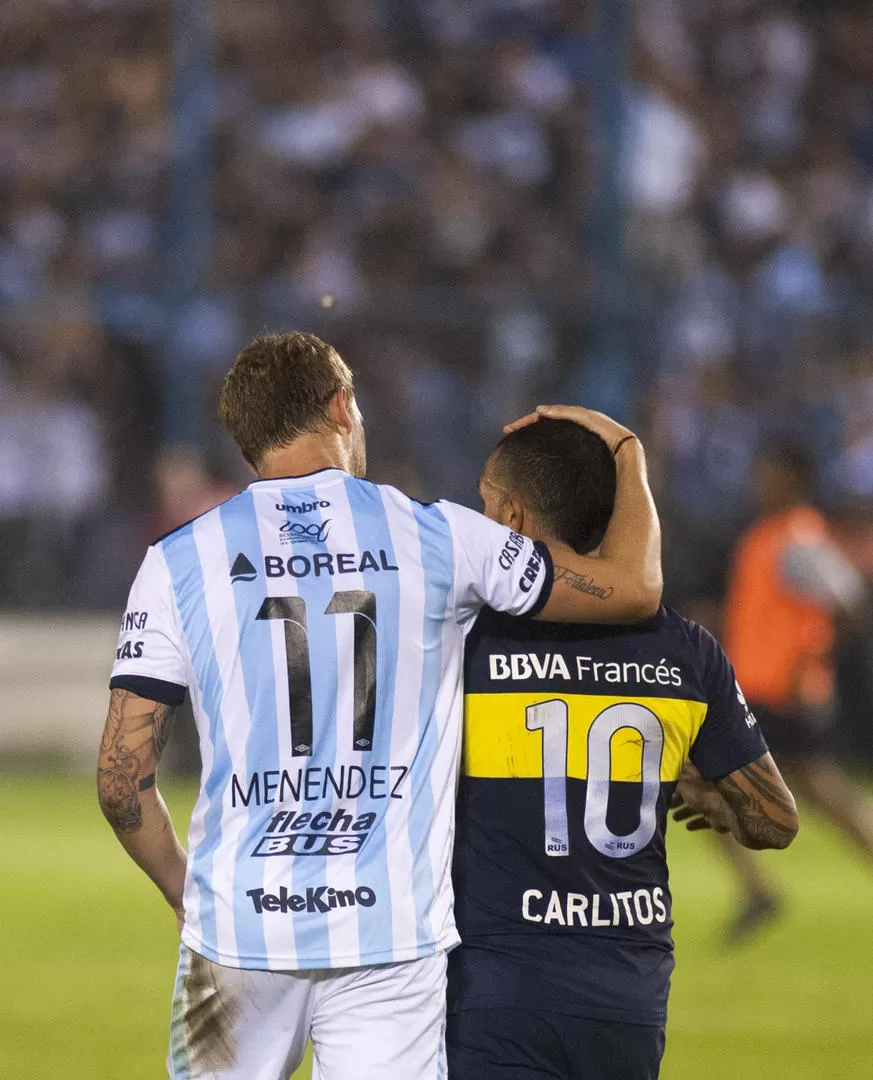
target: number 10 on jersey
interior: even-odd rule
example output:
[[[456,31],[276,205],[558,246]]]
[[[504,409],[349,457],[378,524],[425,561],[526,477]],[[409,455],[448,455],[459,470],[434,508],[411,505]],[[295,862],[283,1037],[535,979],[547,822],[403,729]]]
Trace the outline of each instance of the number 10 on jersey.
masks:
[[[584,820],[584,831],[592,846],[601,854],[611,858],[625,858],[641,850],[649,844],[655,834],[657,823],[657,803],[660,792],[660,772],[664,738],[661,722],[651,710],[637,703],[623,702],[606,707],[592,721],[587,733],[587,787]],[[567,804],[568,752],[570,735],[568,703],[561,699],[553,699],[527,706],[524,724],[529,732],[542,731],[542,769],[544,792],[545,853],[552,857],[568,856],[570,844]],[[639,734],[641,743],[641,788],[639,822],[636,828],[626,836],[613,833],[606,824],[612,781],[611,738],[623,728],[631,728]]]

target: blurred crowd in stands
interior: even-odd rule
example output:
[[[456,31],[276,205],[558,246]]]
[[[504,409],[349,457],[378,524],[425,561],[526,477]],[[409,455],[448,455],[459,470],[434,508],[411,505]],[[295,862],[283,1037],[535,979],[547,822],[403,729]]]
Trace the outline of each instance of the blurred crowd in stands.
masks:
[[[234,453],[210,416],[218,382],[246,338],[264,329],[306,328],[333,340],[356,370],[371,445],[371,475],[419,495],[474,501],[477,470],[505,420],[543,399],[578,400],[598,326],[598,138],[593,119],[599,86],[596,5],[561,0],[215,0],[214,154],[212,256],[200,296],[183,311],[169,351],[167,278],[172,14],[171,0],[30,0],[0,10],[0,607],[118,607],[147,539],[201,511],[247,481]],[[769,440],[794,435],[815,455],[820,501],[834,509],[873,501],[873,6],[842,0],[637,0],[628,29],[623,142],[627,278],[618,318],[633,361],[633,380],[610,389],[608,368],[599,375],[603,396],[645,435],[664,520],[668,597],[689,606],[719,599],[729,550],[752,513],[751,466]],[[197,372],[204,417],[196,446],[162,420],[180,369]]]

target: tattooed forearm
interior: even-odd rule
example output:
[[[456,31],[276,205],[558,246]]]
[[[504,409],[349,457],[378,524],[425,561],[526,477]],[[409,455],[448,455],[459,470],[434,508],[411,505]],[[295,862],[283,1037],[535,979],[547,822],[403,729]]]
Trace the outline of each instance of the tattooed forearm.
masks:
[[[142,809],[139,794],[154,786],[156,768],[167,744],[175,712],[174,708],[142,699],[124,690],[113,690],[98,763],[98,798],[105,817],[116,831],[133,832],[142,828]]]
[[[735,837],[748,847],[783,849],[790,844],[797,832],[797,815],[794,800],[768,756],[749,765],[719,782],[718,789],[736,817]]]
[[[176,711],[174,707],[158,705],[153,714],[154,720],[154,739],[155,761],[159,761],[162,756],[168,742],[171,733]]]
[[[122,703],[125,699],[124,692],[111,693],[108,715],[101,743],[101,752],[109,749],[117,736],[120,728],[122,717]]]
[[[554,583],[562,581],[568,586],[579,592],[585,593],[603,599],[609,599],[615,591],[612,585],[598,585],[593,578],[577,573],[566,567],[555,565],[554,570]]]
[[[102,811],[113,828],[122,831],[135,831],[142,826],[142,811],[138,794],[137,780],[141,767],[139,757],[121,742],[106,754],[108,765],[104,767],[102,754],[98,774],[98,797]]]

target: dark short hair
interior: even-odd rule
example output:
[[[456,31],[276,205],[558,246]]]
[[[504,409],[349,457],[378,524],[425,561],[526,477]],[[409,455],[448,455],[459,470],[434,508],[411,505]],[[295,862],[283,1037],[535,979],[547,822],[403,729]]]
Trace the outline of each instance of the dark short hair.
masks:
[[[301,434],[323,430],[327,422],[329,402],[338,389],[343,388],[352,394],[353,380],[351,371],[333,347],[311,334],[302,331],[258,336],[239,353],[222,386],[219,399],[219,415],[248,462],[257,468],[266,452],[284,446]]]
[[[601,542],[614,508],[616,485],[616,468],[612,453],[599,435],[571,421],[541,419],[506,436],[498,444],[493,466],[502,486],[532,510],[557,539],[581,554],[589,553]]]

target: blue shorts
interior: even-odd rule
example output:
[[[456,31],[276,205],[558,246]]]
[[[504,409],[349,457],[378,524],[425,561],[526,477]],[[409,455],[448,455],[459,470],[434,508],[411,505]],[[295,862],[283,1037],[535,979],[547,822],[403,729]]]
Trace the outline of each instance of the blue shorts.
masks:
[[[449,1016],[446,1029],[448,1073],[450,1080],[657,1080],[665,1045],[664,1028],[554,1014],[534,1010],[503,1008],[466,1010]]]

